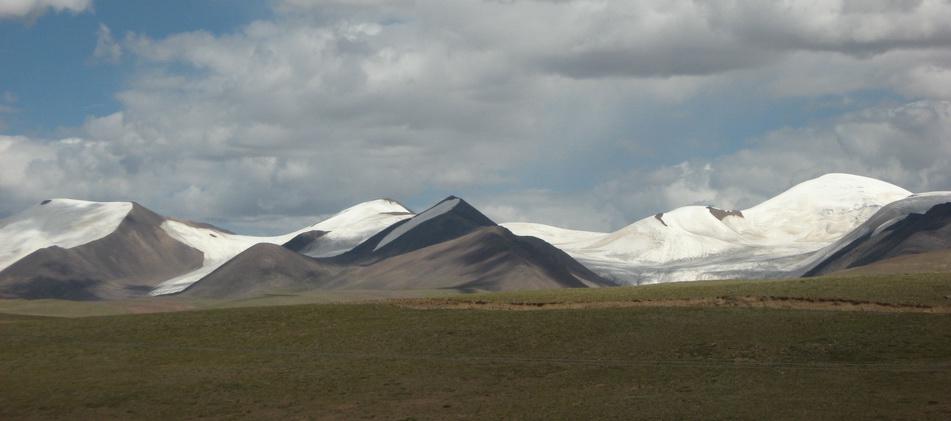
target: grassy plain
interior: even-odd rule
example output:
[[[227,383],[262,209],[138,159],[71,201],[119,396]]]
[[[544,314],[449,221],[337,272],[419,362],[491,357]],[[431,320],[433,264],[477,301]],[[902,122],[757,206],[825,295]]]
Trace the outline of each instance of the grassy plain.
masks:
[[[951,278],[948,274],[771,281],[725,281],[596,290],[568,290],[471,295],[433,299],[252,307],[112,316],[60,318],[0,314],[0,419],[475,419],[950,419],[951,407],[951,314],[942,311],[951,305]],[[723,297],[799,297],[901,304],[890,311],[820,311],[796,308],[763,308],[740,305],[663,305],[663,301]],[[494,311],[426,305],[454,300],[462,302],[543,303],[532,311]],[[661,300],[660,306],[614,306],[550,309],[550,303],[618,303]],[[213,303],[191,304],[196,307],[222,305]],[[10,303],[0,303],[1,313]]]

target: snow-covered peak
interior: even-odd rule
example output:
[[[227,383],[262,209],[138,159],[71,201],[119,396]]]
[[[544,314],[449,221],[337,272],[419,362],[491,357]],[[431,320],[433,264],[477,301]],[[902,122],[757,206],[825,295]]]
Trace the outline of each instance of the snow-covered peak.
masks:
[[[785,208],[796,209],[815,209],[820,210],[842,208],[855,208],[870,204],[876,204],[880,205],[904,198],[912,194],[910,191],[883,181],[863,176],[839,173],[832,173],[799,183],[782,193],[748,210]]]
[[[37,250],[55,245],[64,248],[73,248],[100,239],[113,232],[133,208],[131,202],[93,202],[69,199],[58,198],[44,201],[21,212],[0,221],[0,270],[4,269],[18,260]]]
[[[834,241],[844,235],[869,218],[884,205],[909,196],[911,192],[889,183],[867,177],[845,174],[830,174],[798,184],[777,196],[749,209],[743,211],[745,218],[744,225],[733,226],[744,234],[778,240],[823,243]]]
[[[310,229],[330,232],[342,229],[354,230],[354,224],[364,224],[370,221],[377,221],[384,220],[389,222],[391,216],[408,217],[412,216],[412,212],[396,201],[385,199],[378,199],[353,206],[342,211],[318,223],[311,226]]]
[[[375,251],[386,245],[423,223],[446,213],[450,211],[460,203],[462,199],[455,197],[450,197],[425,211],[415,216],[386,235],[377,245],[374,249]]]
[[[310,257],[329,257],[341,254],[351,249],[386,228],[398,222],[413,216],[414,213],[395,201],[384,199],[380,199],[356,205],[310,227],[309,230],[319,230],[327,233],[299,252]]]

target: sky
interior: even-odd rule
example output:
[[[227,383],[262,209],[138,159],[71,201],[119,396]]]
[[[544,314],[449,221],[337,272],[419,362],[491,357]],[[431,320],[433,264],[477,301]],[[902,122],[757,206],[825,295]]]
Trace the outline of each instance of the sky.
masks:
[[[135,201],[164,215],[212,223],[246,234],[276,234],[296,230],[352,205],[377,198],[392,198],[419,212],[451,194],[462,197],[498,222],[530,221],[579,230],[612,231],[650,215],[690,204],[746,209],[801,182],[835,171],[877,178],[917,192],[951,189],[951,24],[950,0],[481,0],[0,0],[0,218],[51,197],[101,201]]]

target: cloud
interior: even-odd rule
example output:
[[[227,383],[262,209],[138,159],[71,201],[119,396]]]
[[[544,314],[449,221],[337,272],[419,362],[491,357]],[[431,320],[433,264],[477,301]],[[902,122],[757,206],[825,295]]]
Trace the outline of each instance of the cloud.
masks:
[[[55,149],[24,136],[10,136],[0,135],[0,214],[7,215],[21,211],[26,204],[35,200],[31,192],[38,191],[50,192],[50,187],[43,179],[32,176],[32,165],[37,162],[52,159],[55,155]]]
[[[100,23],[97,35],[97,40],[95,48],[89,62],[94,63],[117,63],[121,60],[122,50],[121,46],[113,37],[111,31],[107,25]]]
[[[79,13],[92,9],[92,0],[7,0],[0,3],[0,19],[9,18],[36,18],[52,10],[58,13],[64,11],[68,11],[72,13]]]
[[[158,38],[133,33],[117,42],[103,23],[93,58],[107,62],[131,57],[137,64],[117,95],[122,111],[90,118],[66,139],[9,138],[4,158],[18,163],[2,170],[6,208],[54,195],[99,200],[137,200],[166,214],[213,222],[216,217],[251,225],[274,227],[268,220],[300,221],[378,197],[423,201],[439,195],[468,194],[498,220],[534,220],[571,228],[609,230],[671,208],[697,203],[748,207],[802,180],[828,172],[852,172],[882,178],[913,190],[947,188],[948,132],[947,101],[951,91],[951,3],[944,1],[645,1],[312,1],[274,1],[275,15],[227,33],[185,32]],[[53,3],[29,3],[46,12]]]
[[[631,223],[624,216],[617,212],[617,208],[610,205],[589,191],[569,192],[544,189],[526,189],[509,191],[499,194],[491,194],[475,195],[466,199],[489,217],[498,223],[515,222],[531,222],[572,229],[600,232],[606,232]]]
[[[807,1],[751,2],[725,0],[704,3],[713,27],[727,29],[737,38],[754,47],[778,50],[830,51],[860,57],[879,54],[898,49],[921,48],[943,48],[951,38],[951,29],[940,23],[951,17],[951,4],[941,0],[881,1],[833,1],[815,0]]]
[[[602,184],[596,190],[598,197],[605,199],[608,207],[632,221],[651,214],[687,205],[714,205],[724,208],[744,209],[755,205],[798,183],[832,172],[844,172],[880,179],[916,192],[946,190],[951,184],[951,139],[951,101],[920,101],[896,106],[878,106],[840,116],[825,124],[797,129],[782,129],[769,133],[742,150],[710,160],[694,160],[645,172],[637,171]]]

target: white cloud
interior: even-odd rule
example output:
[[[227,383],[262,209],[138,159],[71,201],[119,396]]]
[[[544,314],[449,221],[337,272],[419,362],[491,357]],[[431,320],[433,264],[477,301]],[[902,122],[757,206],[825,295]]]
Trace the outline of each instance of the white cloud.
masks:
[[[951,3],[939,0],[903,1],[571,1],[283,1],[275,1],[276,16],[224,34],[196,31],[156,38],[134,33],[116,44],[107,25],[101,25],[94,58],[106,61],[132,56],[138,65],[117,97],[123,104],[122,112],[90,118],[72,141],[9,140],[21,163],[3,170],[4,180],[18,180],[3,191],[22,202],[57,194],[89,199],[134,199],[168,214],[197,219],[219,216],[266,226],[255,214],[289,221],[332,212],[362,201],[384,196],[407,200],[434,191],[461,194],[471,191],[490,214],[508,220],[529,219],[581,229],[611,229],[654,213],[697,202],[735,208],[750,205],[807,178],[834,171],[878,176],[913,190],[942,187],[951,180],[942,169],[951,155],[946,104],[951,91]],[[681,131],[698,108],[780,102],[792,98],[812,106],[877,91],[884,92],[861,112],[763,129],[744,146],[737,140],[721,147],[717,128],[695,127],[687,136]],[[29,2],[30,10],[88,10],[90,3]]]
[[[113,38],[111,31],[107,25],[101,23],[98,30],[96,45],[91,60],[92,62],[113,63],[117,63],[121,59],[122,51],[120,44]]]
[[[6,215],[20,211],[26,204],[35,200],[34,191],[50,192],[49,186],[41,179],[31,176],[31,167],[35,162],[48,161],[54,159],[56,153],[54,148],[24,136],[8,136],[0,135],[0,214]]]
[[[600,200],[591,192],[570,192],[541,189],[512,190],[501,194],[482,194],[465,199],[497,223],[518,222],[531,222],[572,229],[600,232],[606,232],[629,223],[615,208]]]
[[[56,12],[68,11],[74,13],[82,12],[92,8],[92,0],[5,0],[0,3],[0,19],[7,18],[34,18],[43,15],[51,9]]]
[[[831,172],[845,172],[877,178],[917,192],[950,189],[951,183],[951,101],[922,101],[893,107],[875,107],[838,117],[827,124],[801,129],[782,129],[771,133],[742,150],[705,161],[699,160],[661,168],[646,173],[636,172],[600,185],[597,190],[598,195],[629,220],[687,205],[714,205],[724,208],[744,209],[757,204],[800,182]]]

